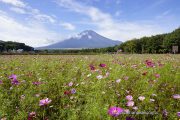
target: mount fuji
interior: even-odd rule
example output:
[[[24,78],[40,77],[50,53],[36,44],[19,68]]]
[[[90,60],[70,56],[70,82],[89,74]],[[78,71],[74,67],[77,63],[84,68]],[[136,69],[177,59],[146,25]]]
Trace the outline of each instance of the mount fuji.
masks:
[[[40,49],[68,49],[68,48],[72,49],[75,48],[73,49],[82,48],[98,48],[109,47],[121,44],[123,42],[119,41],[111,40],[111,39],[104,37],[95,32],[91,30],[88,30],[84,31],[80,33],[75,36],[71,37],[70,38],[63,41],[58,42],[47,46],[37,48]]]

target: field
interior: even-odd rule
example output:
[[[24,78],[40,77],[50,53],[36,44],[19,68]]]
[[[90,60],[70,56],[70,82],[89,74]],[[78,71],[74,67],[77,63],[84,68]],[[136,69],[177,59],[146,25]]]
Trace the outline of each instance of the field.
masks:
[[[30,56],[26,55],[14,56],[0,56],[0,118],[3,120],[50,120],[109,120],[113,119],[128,120],[152,120],[154,119],[159,120],[163,119],[178,120],[180,115],[180,55],[165,54],[163,55],[120,55],[90,55],[58,56]]]

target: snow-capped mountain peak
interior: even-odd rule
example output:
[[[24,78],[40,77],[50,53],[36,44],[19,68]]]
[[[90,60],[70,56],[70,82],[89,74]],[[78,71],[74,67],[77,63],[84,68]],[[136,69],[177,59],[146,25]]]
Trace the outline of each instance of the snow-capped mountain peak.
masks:
[[[57,43],[44,47],[45,48],[57,48],[55,49],[62,48],[99,48],[108,47],[120,44],[122,42],[120,41],[115,41],[102,36],[95,32],[91,30],[86,30],[82,32],[63,41],[61,41]]]

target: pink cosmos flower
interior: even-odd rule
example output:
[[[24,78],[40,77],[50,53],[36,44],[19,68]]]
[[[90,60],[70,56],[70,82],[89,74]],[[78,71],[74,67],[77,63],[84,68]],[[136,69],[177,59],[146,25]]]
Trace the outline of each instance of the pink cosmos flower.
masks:
[[[154,67],[156,65],[150,60],[146,60],[145,63],[147,67]]]
[[[123,109],[119,107],[110,107],[108,111],[108,113],[110,116],[117,117],[121,114],[123,113]]]
[[[31,112],[30,114],[29,112],[28,119],[29,120],[34,120],[32,119],[36,117],[36,112]]]
[[[3,84],[3,82],[4,81],[0,80],[0,84]]]
[[[128,101],[126,105],[126,106],[131,107],[135,106],[134,105],[134,101]]]
[[[173,97],[175,99],[180,99],[180,94],[174,94]]]
[[[162,64],[159,60],[158,65],[160,67],[161,67],[165,64]]]
[[[140,96],[137,98],[141,101],[142,101],[146,98],[144,96]]]
[[[131,95],[127,95],[126,98],[126,100],[131,101],[133,100],[133,97]]]
[[[17,79],[17,75],[13,74],[9,76],[9,79]]]
[[[39,105],[40,106],[45,106],[51,103],[53,101],[48,98],[47,98],[45,99],[40,100]]]
[[[156,79],[157,78],[160,78],[160,74],[155,74]]]
[[[42,82],[36,81],[37,82],[32,82],[33,85],[37,85],[37,86],[42,84]]]
[[[124,80],[128,80],[129,78],[130,77],[126,76],[125,75]]]

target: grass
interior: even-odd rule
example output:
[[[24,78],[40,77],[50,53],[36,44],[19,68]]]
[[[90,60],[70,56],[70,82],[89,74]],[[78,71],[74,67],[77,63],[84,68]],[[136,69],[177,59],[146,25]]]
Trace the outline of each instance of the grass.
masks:
[[[0,56],[0,79],[2,82],[0,85],[0,117],[9,120],[24,120],[28,119],[38,120],[42,119],[57,120],[97,120],[126,119],[127,116],[139,120],[165,119],[174,120],[178,119],[177,112],[179,112],[180,101],[171,97],[175,94],[180,94],[180,55],[171,55],[167,54],[163,55],[123,55],[87,55],[41,56],[30,56],[26,55],[14,56]],[[117,117],[113,117],[108,114],[108,109],[112,106],[122,107],[125,111],[127,109],[131,112],[128,114],[122,113]],[[132,94],[135,105],[139,109],[135,110],[131,107],[126,106],[127,101],[125,97]],[[12,86],[11,81],[8,77],[13,74],[15,74],[20,84]],[[39,106],[39,101],[47,97],[53,101],[49,104],[44,106]],[[148,59],[155,63],[155,67],[147,67],[145,62]],[[67,92],[73,89],[77,90],[75,94],[66,94],[65,91]],[[144,96],[146,100],[142,101],[138,100],[138,96]],[[36,113],[36,117],[30,117],[30,113],[34,111]],[[106,64],[106,67],[99,67],[100,62]],[[90,69],[89,65],[92,65],[97,69],[93,70]],[[40,82],[43,84],[35,85],[31,82]],[[97,75],[102,75],[103,79],[97,79]],[[155,74],[160,74],[159,78],[155,78]],[[71,81],[73,86],[67,86]],[[147,75],[141,75],[146,71]],[[164,65],[159,66],[159,62]],[[167,114],[162,113],[166,110]],[[120,83],[115,81],[119,79]],[[150,99],[155,101],[151,103]]]

